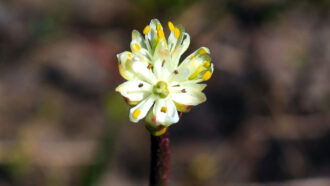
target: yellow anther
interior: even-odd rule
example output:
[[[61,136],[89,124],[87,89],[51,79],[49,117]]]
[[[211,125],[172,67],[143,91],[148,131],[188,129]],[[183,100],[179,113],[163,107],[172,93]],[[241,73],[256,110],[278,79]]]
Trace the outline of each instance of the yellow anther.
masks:
[[[178,38],[180,35],[180,30],[177,28],[174,29],[174,34],[175,38]]]
[[[126,55],[130,58],[132,58],[134,56],[130,53],[129,53]]]
[[[195,56],[191,56],[190,59],[191,60],[195,59]]]
[[[164,31],[162,30],[158,30],[157,34],[159,38],[163,38],[165,35],[164,36]]]
[[[137,119],[140,114],[141,114],[141,110],[140,109],[136,109],[136,111],[135,109],[132,115],[133,118],[136,119]]]
[[[196,71],[192,74],[190,76],[188,79],[190,80],[195,79],[204,69],[205,71],[205,67],[203,66],[199,66]]]
[[[161,108],[161,112],[166,113],[167,111],[167,107],[162,106],[164,107]]]
[[[174,31],[175,28],[172,22],[170,21],[168,22],[168,26],[170,30],[170,31]]]
[[[161,24],[158,24],[156,28],[157,30],[158,31],[162,29],[162,28]]]
[[[165,133],[167,129],[166,127],[158,131],[154,132],[153,133],[154,136],[159,136]]]
[[[205,61],[203,64],[204,67],[207,68],[212,64],[208,61]]]
[[[203,76],[203,78],[205,81],[209,80],[212,74],[210,71],[206,71]]]
[[[123,72],[124,70],[124,68],[122,64],[119,64],[118,67],[120,72]]]
[[[201,55],[207,54],[207,52],[203,47],[199,52],[200,56]]]
[[[137,50],[140,50],[141,48],[139,44],[135,43],[135,45],[134,45]]]
[[[144,28],[143,32],[144,34],[148,34],[150,30],[150,26],[148,25]]]

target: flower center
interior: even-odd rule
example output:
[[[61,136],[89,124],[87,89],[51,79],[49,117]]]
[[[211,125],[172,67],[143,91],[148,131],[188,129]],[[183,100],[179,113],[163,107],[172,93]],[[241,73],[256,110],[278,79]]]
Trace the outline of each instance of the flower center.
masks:
[[[166,98],[168,96],[169,92],[168,88],[167,83],[163,81],[159,81],[158,83],[153,86],[153,93],[158,96],[162,98]]]

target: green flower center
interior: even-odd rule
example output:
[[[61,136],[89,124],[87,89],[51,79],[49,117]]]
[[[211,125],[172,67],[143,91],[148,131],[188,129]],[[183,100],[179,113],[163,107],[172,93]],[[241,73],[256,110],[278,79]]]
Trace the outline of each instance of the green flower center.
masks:
[[[153,93],[158,96],[162,98],[166,98],[168,96],[169,92],[168,88],[167,83],[163,81],[159,81],[158,83],[153,86]]]

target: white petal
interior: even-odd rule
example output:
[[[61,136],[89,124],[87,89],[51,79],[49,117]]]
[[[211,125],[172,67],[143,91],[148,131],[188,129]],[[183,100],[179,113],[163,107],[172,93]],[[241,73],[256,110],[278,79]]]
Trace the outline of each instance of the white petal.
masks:
[[[176,83],[174,82],[169,85],[170,89],[173,90],[180,91],[184,88],[188,90],[192,89],[194,91],[203,91],[207,85],[205,84],[191,83],[188,81],[181,83]],[[179,86],[176,85],[181,85]]]
[[[179,50],[179,55],[181,56],[188,48],[190,44],[190,35],[188,33],[184,32],[183,34],[184,34],[183,38],[184,38],[182,42],[182,44]]]
[[[192,54],[185,58],[185,60],[179,65],[182,67],[186,65],[188,63],[190,63],[196,60],[197,61],[203,61],[201,62],[208,60],[210,61],[211,60],[210,55],[210,50],[206,47],[202,47],[198,49],[192,53]],[[194,55],[194,59],[190,59],[193,57]]]
[[[139,80],[131,80],[123,83],[116,88],[116,91],[120,92],[122,96],[126,98],[129,103],[134,102],[138,102],[144,99],[152,93],[152,86],[146,82]]]
[[[169,61],[166,59],[162,59],[158,58],[160,59],[156,59],[154,63],[153,70],[155,76],[158,80],[159,81],[167,81],[168,77],[169,77],[170,73],[168,69],[168,67]]]
[[[162,75],[162,69],[163,71],[162,64],[162,59],[156,59],[154,62],[153,70],[155,77],[159,80],[161,79]]]
[[[170,57],[170,53],[167,47],[167,44],[165,38],[161,38],[156,44],[156,46],[154,50],[153,56],[154,60],[156,58],[165,59]]]
[[[134,41],[138,44],[143,48],[146,48],[146,45],[145,45],[143,36],[141,35],[139,31],[135,30],[133,30],[132,33],[132,41]]]
[[[140,56],[136,55],[135,55],[132,61],[132,68],[135,73],[136,77],[147,82],[151,84],[153,84],[155,83],[156,79],[150,68],[148,68],[149,63],[145,62]]]
[[[141,55],[135,54],[128,52],[124,52],[117,55],[119,63],[119,69],[120,73],[125,79],[129,80],[136,79],[140,79],[150,83],[154,83],[156,80],[150,68],[148,68],[149,64]]]
[[[147,33],[147,37],[149,41],[151,47],[154,48],[154,44],[156,41],[158,37],[157,34],[157,25],[160,24],[159,20],[157,19],[152,19],[149,25],[150,26],[150,30],[148,34]]]
[[[151,95],[145,99],[136,106],[130,109],[130,112],[129,117],[131,121],[136,123],[137,122],[146,116],[146,115],[154,103],[155,99],[156,98],[152,95]]]
[[[181,86],[179,87],[170,87],[171,96],[174,102],[179,103],[179,104],[189,106],[193,106],[197,105],[206,101],[206,97],[205,95],[200,89],[191,87],[189,86]]]
[[[194,53],[190,55],[181,63],[177,69],[178,74],[172,74],[170,78],[170,81],[175,81],[179,82],[191,80],[194,80],[194,82],[200,82],[209,79],[213,72],[213,65],[211,62],[211,58],[209,55],[209,51],[206,47],[202,47],[194,52]]]
[[[177,123],[179,120],[178,111],[177,113],[176,107],[172,100],[170,99],[157,99],[155,104],[153,108],[153,113],[155,118],[153,119],[155,123],[162,125],[170,125],[174,123]]]
[[[190,37],[188,33],[184,32],[184,28],[180,25],[175,28],[176,30],[177,28],[180,32],[179,38],[175,37],[175,31],[171,31],[171,33],[168,39],[168,47],[171,54],[171,59],[172,63],[171,70],[174,70],[175,67],[176,69],[180,60],[181,55],[186,51],[189,46],[190,42]]]
[[[133,30],[132,33],[132,40],[130,45],[131,49],[134,54],[138,54],[142,57],[149,62],[151,61],[151,54],[147,47],[143,37],[137,30]]]
[[[179,33],[178,37],[175,37],[175,33],[174,29],[173,31],[172,30],[168,38],[168,43],[171,54],[177,46],[181,44],[184,36],[184,30],[183,26],[179,25],[178,25],[174,27],[176,28],[175,29],[178,29]]]
[[[188,33],[184,32],[182,35],[182,41],[181,39],[179,44],[178,42],[177,45],[172,52],[172,60],[177,63],[175,63],[175,68],[178,64],[178,63],[180,60],[181,55],[186,51],[190,44],[190,37]]]
[[[119,71],[122,77],[128,80],[134,79],[134,74],[135,74],[132,69],[132,62],[134,54],[133,54],[130,52],[129,52],[126,51],[119,54],[117,54],[117,56],[119,64]]]

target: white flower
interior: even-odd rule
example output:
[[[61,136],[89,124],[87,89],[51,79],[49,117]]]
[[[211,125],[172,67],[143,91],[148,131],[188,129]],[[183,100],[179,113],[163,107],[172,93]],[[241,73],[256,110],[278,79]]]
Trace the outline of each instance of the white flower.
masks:
[[[207,85],[198,83],[208,80],[211,76],[213,72],[213,65],[211,61],[209,48],[203,47],[200,48],[187,57],[179,64],[181,55],[186,51],[190,43],[190,36],[186,33],[181,25],[174,26],[172,22],[168,23],[170,34],[167,41],[162,26],[157,19],[153,19],[143,30],[144,37],[137,30],[133,30],[132,35],[132,40],[130,46],[132,52],[125,51],[117,55],[119,63],[119,69],[120,73],[127,81],[118,86],[115,90],[121,93],[129,104],[134,106],[130,111],[129,117],[132,122],[137,122],[146,117],[147,125],[148,129],[154,131],[166,131],[166,127],[179,121],[179,117],[178,112],[185,112],[189,111],[191,107],[206,101],[206,97],[202,91]]]

